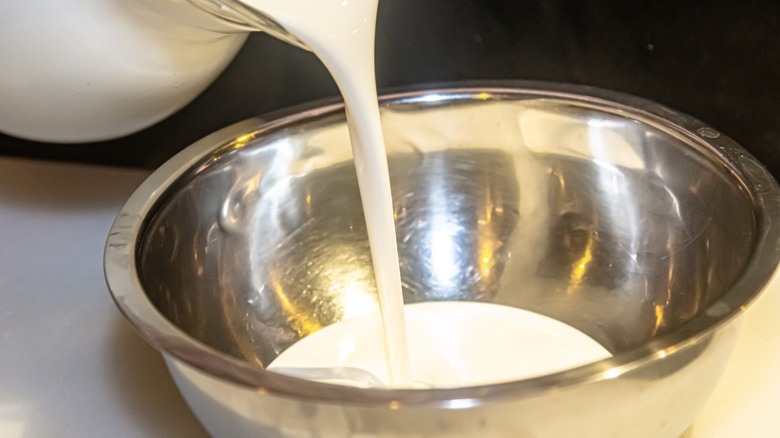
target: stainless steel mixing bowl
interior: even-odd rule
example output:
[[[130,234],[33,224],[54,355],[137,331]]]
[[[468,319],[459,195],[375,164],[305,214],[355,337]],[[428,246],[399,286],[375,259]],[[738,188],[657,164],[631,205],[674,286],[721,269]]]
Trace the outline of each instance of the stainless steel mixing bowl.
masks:
[[[215,133],[180,153],[151,176],[128,201],[111,230],[105,253],[106,280],[120,309],[143,336],[162,353],[179,388],[202,423],[214,436],[377,437],[391,436],[634,437],[675,437],[689,426],[717,382],[732,348],[738,316],[766,284],[778,264],[780,191],[768,172],[744,150],[715,130],[687,116],[641,99],[604,91],[563,85],[517,83],[407,93],[384,98],[383,109],[394,197],[405,299],[409,302],[436,300],[479,300],[519,307],[556,318],[589,334],[614,353],[615,357],[578,368],[528,380],[465,388],[420,390],[356,389],[306,381],[266,371],[262,368],[298,339],[339,320],[375,311],[377,306],[364,219],[341,105],[329,105],[266,122],[248,121]]]

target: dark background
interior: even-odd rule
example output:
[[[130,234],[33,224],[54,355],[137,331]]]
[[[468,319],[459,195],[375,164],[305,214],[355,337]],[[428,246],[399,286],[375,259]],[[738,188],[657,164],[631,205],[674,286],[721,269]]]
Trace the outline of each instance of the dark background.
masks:
[[[780,172],[780,1],[736,1],[532,0],[381,0],[377,33],[377,69],[379,90],[416,84],[478,79],[529,79],[586,84],[625,92],[651,99],[690,114],[734,138],[759,158],[778,177]],[[75,145],[55,145],[24,141],[0,135],[0,154],[62,160],[153,168],[198,138],[234,122],[307,101],[339,95],[331,79],[312,54],[293,48],[262,34],[254,34],[220,79],[196,100],[171,118],[138,134],[109,142]]]

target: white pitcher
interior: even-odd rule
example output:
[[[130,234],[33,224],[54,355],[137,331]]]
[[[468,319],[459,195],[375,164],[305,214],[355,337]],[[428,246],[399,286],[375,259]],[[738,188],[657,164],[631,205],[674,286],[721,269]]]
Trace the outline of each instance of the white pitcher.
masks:
[[[188,103],[204,90],[225,68],[245,41],[248,30],[262,28],[284,38],[282,30],[256,16],[250,24],[241,11],[241,5],[233,0],[7,0],[0,10],[0,132],[18,137],[45,142],[76,143],[105,140],[131,134],[162,120]]]

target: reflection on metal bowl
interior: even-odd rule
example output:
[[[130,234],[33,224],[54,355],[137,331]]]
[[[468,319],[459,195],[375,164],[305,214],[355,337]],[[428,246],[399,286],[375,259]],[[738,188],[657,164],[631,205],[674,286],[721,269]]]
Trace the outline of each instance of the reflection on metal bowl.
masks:
[[[516,83],[407,93],[383,99],[405,301],[478,300],[519,307],[556,318],[587,333],[614,353],[613,358],[564,372],[516,382],[464,388],[413,390],[358,389],[311,382],[264,371],[265,366],[299,338],[337,321],[377,310],[377,304],[364,221],[342,106],[319,107],[266,123],[251,120],[215,133],[179,154],[150,177],[126,204],[109,235],[105,259],[107,279],[118,306],[142,335],[163,353],[181,391],[203,424],[215,436],[591,436],[674,437],[685,431],[713,388],[731,350],[738,316],[766,284],[778,262],[780,190],[764,168],[731,140],[689,117],[641,99],[588,88],[548,84]]]

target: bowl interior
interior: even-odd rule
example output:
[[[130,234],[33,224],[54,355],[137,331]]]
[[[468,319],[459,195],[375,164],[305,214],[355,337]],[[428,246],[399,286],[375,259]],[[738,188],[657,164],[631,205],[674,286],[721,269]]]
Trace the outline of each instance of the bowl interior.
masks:
[[[556,318],[585,332],[615,353],[638,346],[691,320],[731,287],[750,258],[757,234],[753,208],[740,183],[706,146],[671,128],[608,106],[557,98],[402,100],[389,103],[383,109],[406,303],[435,300],[479,300],[523,308]],[[336,109],[238,137],[220,146],[168,188],[145,227],[137,253],[138,271],[144,290],[157,309],[184,332],[224,353],[263,367],[297,340],[329,324],[378,309],[364,218],[343,113]]]

